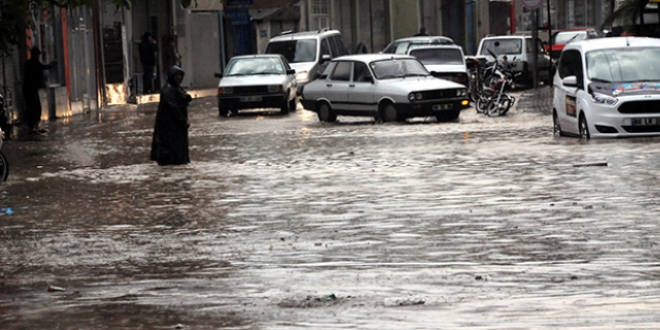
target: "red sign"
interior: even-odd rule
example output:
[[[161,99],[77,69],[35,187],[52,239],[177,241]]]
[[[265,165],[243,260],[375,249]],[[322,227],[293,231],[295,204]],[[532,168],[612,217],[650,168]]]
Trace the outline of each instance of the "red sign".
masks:
[[[524,7],[528,9],[533,10],[537,9],[541,7],[543,3],[543,0],[521,0],[523,7]]]

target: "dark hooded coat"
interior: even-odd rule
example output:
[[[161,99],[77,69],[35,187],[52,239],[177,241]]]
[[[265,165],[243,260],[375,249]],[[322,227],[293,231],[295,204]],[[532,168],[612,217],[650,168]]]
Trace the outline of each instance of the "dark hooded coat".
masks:
[[[41,88],[45,88],[44,71],[50,69],[52,65],[43,65],[39,59],[41,52],[37,47],[31,49],[31,56],[24,66],[24,72],[23,93],[25,101],[26,115],[26,121],[31,130],[36,124],[40,122],[42,112],[42,108],[38,91]]]
[[[159,165],[178,165],[190,163],[189,155],[188,128],[189,126],[187,105],[192,101],[192,97],[175,81],[174,76],[177,73],[185,73],[182,69],[176,66],[172,66],[169,71],[167,84],[163,88],[160,95],[160,101],[157,112],[152,144],[150,159],[158,162]]]

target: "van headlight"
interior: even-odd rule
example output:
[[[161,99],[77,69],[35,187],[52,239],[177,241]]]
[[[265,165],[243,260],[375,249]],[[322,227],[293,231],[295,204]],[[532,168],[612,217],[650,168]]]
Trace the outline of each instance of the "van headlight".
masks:
[[[297,72],[295,78],[296,76],[296,81],[301,83],[305,83],[309,81],[309,76],[308,71],[299,71],[301,72]]]
[[[604,94],[597,93],[593,93],[591,96],[593,102],[600,104],[603,104],[612,106],[618,103],[618,99]]]

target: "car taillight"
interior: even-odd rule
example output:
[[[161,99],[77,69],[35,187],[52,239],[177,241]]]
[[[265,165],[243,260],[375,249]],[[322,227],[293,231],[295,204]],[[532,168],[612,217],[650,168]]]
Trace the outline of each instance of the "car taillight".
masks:
[[[223,94],[223,89],[219,87],[218,89],[218,93],[219,95]]]

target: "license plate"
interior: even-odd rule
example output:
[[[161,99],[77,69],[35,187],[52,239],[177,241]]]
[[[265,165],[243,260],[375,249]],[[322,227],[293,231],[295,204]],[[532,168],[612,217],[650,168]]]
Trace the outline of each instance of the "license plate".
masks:
[[[240,99],[240,102],[255,102],[262,101],[262,98],[259,96],[249,96],[245,97],[241,97]]]
[[[631,119],[631,125],[634,126],[650,126],[659,125],[660,123],[660,118],[656,117],[654,118],[647,118]]]
[[[432,106],[432,110],[436,111],[443,110],[449,110],[453,109],[453,104],[449,103],[450,104],[436,104]]]

